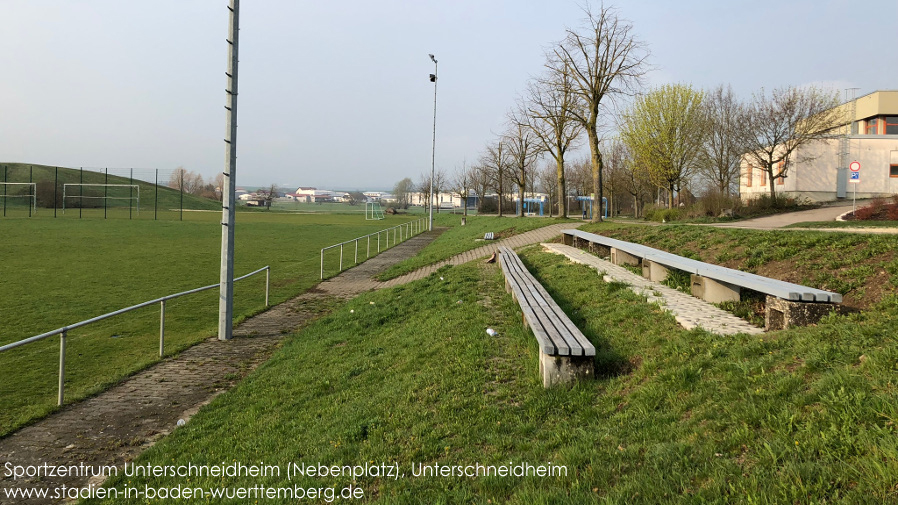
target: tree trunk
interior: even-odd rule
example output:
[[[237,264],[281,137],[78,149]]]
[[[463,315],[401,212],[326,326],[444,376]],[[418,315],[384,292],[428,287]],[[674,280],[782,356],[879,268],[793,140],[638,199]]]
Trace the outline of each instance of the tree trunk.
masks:
[[[518,213],[519,217],[524,217],[524,202],[525,188],[524,184],[519,184],[518,191],[520,208]],[[525,168],[521,166],[520,173],[520,180],[525,182],[526,178]]]
[[[603,164],[601,154],[599,150],[598,136],[595,130],[595,125],[590,125],[587,129],[591,154],[591,158],[593,181],[593,211],[592,222],[602,222],[601,202],[602,196],[602,180]]]
[[[566,187],[566,183],[564,169],[564,159],[561,155],[556,160],[557,179],[558,183],[557,194],[557,198],[560,217],[567,217]]]
[[[773,207],[777,207],[777,199],[775,189],[775,180],[773,176],[773,172],[772,168],[766,172],[768,172],[768,177],[770,194],[771,198],[771,204]]]

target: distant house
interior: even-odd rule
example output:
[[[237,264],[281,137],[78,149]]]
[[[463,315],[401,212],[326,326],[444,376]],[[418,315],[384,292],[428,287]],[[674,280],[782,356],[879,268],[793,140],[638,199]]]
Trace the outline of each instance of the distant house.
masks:
[[[873,92],[839,106],[844,116],[844,122],[831,138],[799,148],[788,162],[787,176],[770,181],[767,173],[753,164],[746,155],[741,162],[740,195],[743,201],[769,194],[771,184],[776,184],[776,194],[807,199],[814,201],[829,201],[852,196],[855,190],[859,198],[886,196],[898,193],[898,90]],[[847,165],[854,160],[860,163],[860,170],[854,176]],[[857,178],[858,183],[851,183],[852,178]],[[839,156],[844,151],[848,156]]]
[[[297,201],[309,203],[313,203],[334,202],[334,192],[326,190],[320,190],[313,187],[299,187],[294,194]]]

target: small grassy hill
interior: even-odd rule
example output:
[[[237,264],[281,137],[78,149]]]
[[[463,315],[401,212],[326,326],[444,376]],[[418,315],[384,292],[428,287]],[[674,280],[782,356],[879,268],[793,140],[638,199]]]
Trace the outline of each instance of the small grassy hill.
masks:
[[[182,194],[178,190],[165,186],[168,180],[160,180],[159,185],[121,175],[106,174],[102,171],[19,163],[0,163],[0,182],[37,182],[38,198],[38,208],[53,208],[55,198],[57,208],[62,208],[63,184],[73,183],[96,184],[135,184],[139,186],[141,209],[151,209],[157,206],[159,210],[180,209]],[[216,201],[185,193],[183,197],[183,208],[192,210],[221,209],[221,204]],[[105,188],[97,187],[74,188],[70,187],[69,192],[76,194],[81,190],[85,196],[102,196]],[[29,201],[23,198],[7,198],[7,206],[27,208]],[[83,199],[83,207],[103,207],[103,199]],[[128,188],[108,188],[108,195],[128,196]],[[107,205],[116,207],[128,207],[128,200],[108,200]],[[15,192],[21,193],[29,191],[26,186],[9,186],[6,191],[11,194]],[[78,208],[80,199],[69,198],[65,203],[66,208]],[[54,195],[54,182],[56,191]]]

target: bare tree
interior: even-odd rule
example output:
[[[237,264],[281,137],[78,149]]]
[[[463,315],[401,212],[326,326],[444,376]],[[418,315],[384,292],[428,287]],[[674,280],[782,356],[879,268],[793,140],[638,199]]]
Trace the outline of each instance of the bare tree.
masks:
[[[485,171],[489,179],[491,188],[496,191],[498,198],[498,213],[499,217],[503,217],[503,205],[509,182],[508,172],[511,162],[508,150],[501,139],[495,143],[497,144],[487,145],[486,152],[481,159],[481,166]]]
[[[219,172],[214,178],[212,183],[215,196],[219,201],[222,201],[223,197],[224,177],[223,173]]]
[[[604,142],[603,149],[606,155],[605,171],[606,170],[605,184],[608,191],[608,203],[607,207],[612,217],[620,212],[622,196],[628,193],[627,188],[628,169],[627,164],[629,160],[627,159],[629,154],[623,142],[619,138],[615,138]]]
[[[185,169],[179,166],[171,175],[169,179],[168,186],[179,191],[190,194],[199,195],[204,191],[204,184],[202,175]]]
[[[798,156],[798,148],[832,136],[834,130],[846,120],[837,108],[838,102],[837,95],[814,87],[806,88],[791,87],[783,89],[774,89],[769,96],[762,90],[754,95],[747,109],[745,127],[746,157],[767,173],[772,204],[776,204],[775,179],[786,179],[789,170],[794,163],[810,161],[814,159],[807,154]]]
[[[698,161],[699,172],[711,183],[720,194],[727,195],[738,192],[741,158],[746,151],[744,138],[741,134],[741,128],[745,121],[745,108],[734,95],[731,86],[720,85],[706,94],[705,102],[707,125],[704,145]]]
[[[469,196],[469,192],[474,182],[474,170],[468,167],[466,162],[463,162],[461,169],[456,171],[447,184],[448,189],[455,195],[459,197],[462,203],[463,211],[463,215],[467,217],[467,204]]]
[[[543,169],[537,171],[537,179],[540,186],[548,195],[548,208],[550,218],[554,213],[554,207],[558,206],[560,216],[560,212],[566,211],[566,204],[561,204],[565,200],[563,192],[558,191],[560,184],[564,182],[563,176],[560,182],[557,176],[557,165],[550,162],[545,165]]]
[[[524,201],[527,188],[532,189],[532,185],[527,185],[533,179],[534,164],[543,151],[537,136],[529,124],[527,111],[523,107],[510,112],[508,116],[509,120],[508,128],[503,137],[507,146],[509,158],[511,162],[511,178],[518,187],[518,198],[520,203],[518,213],[520,217],[524,217]]]
[[[440,194],[445,188],[447,184],[447,177],[444,171],[440,169],[434,172],[433,191],[433,195],[434,201],[428,201],[425,205],[425,210],[429,209],[429,205],[435,205],[437,208],[437,212],[439,212],[439,202]],[[418,186],[418,190],[423,196],[422,200],[429,200],[431,184],[430,174],[422,173]]]
[[[470,190],[473,190],[477,198],[478,206],[477,204],[478,211],[482,210],[482,205],[486,194],[490,187],[490,176],[489,169],[481,165],[473,165],[470,170],[470,176],[471,180],[470,185]]]
[[[396,200],[396,206],[403,209],[407,209],[410,203],[410,194],[414,192],[414,184],[412,180],[407,177],[396,183],[393,189],[393,193]]]
[[[600,123],[600,116],[615,97],[633,91],[639,87],[643,76],[648,70],[647,64],[648,52],[642,43],[634,37],[631,24],[619,17],[614,9],[601,5],[595,13],[590,7],[586,7],[584,25],[580,30],[568,29],[565,39],[555,47],[547,65],[556,76],[570,75],[574,93],[579,97],[581,106],[573,107],[570,114],[586,129],[591,156],[594,202],[595,208],[599,208],[603,191],[603,163],[598,130]],[[592,220],[601,221],[601,212],[595,212]]]
[[[533,80],[529,83],[526,96],[522,105],[527,110],[528,124],[536,136],[544,151],[548,153],[555,162],[556,182],[551,185],[554,197],[559,206],[559,215],[567,216],[565,168],[565,156],[569,149],[576,148],[575,142],[583,130],[583,124],[576,119],[571,111],[582,109],[582,105],[578,103],[578,96],[573,91],[573,83],[568,72],[563,68],[560,74],[550,73],[545,77]]]

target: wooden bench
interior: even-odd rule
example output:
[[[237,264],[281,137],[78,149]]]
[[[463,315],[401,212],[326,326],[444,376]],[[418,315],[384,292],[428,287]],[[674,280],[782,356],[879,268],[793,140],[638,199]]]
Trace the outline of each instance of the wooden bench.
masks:
[[[747,289],[767,295],[765,326],[768,331],[814,323],[836,308],[835,304],[842,302],[842,294],[830,292],[737,270],[680,256],[643,245],[632,243],[578,230],[563,230],[563,241],[569,245],[577,246],[584,244],[590,249],[604,256],[610,256],[611,262],[617,265],[641,266],[644,276],[653,281],[664,281],[670,269],[691,273],[691,290],[693,295],[712,303],[719,303],[727,301],[740,301],[741,289]]]
[[[506,290],[511,293],[522,309],[524,322],[533,332],[538,342],[540,350],[540,370],[545,388],[556,384],[567,383],[580,379],[590,378],[594,376],[594,366],[595,348],[592,344],[573,323],[535,278],[531,275],[515,252],[503,245],[499,248],[500,262],[506,281]]]

